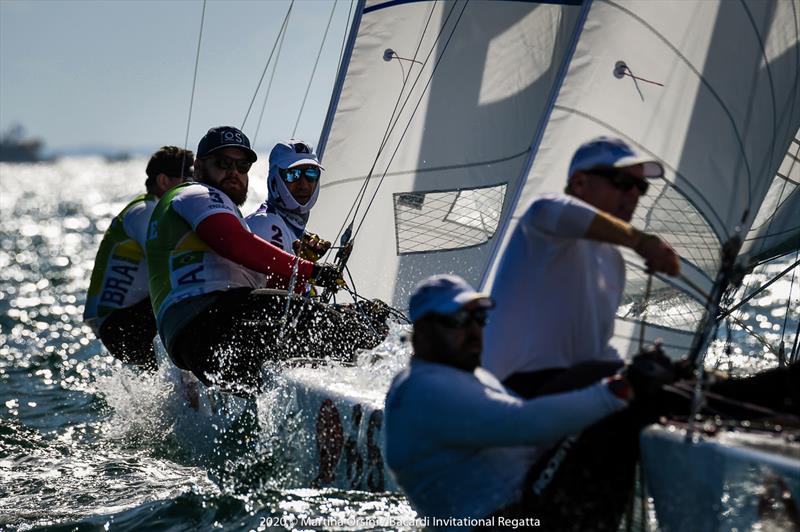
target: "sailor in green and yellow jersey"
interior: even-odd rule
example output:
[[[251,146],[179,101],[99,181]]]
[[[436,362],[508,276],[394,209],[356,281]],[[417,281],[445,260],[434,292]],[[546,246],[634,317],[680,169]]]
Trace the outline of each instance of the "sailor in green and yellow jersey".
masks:
[[[148,274],[145,253],[145,242],[150,216],[160,197],[171,188],[192,177],[193,152],[174,146],[164,146],[152,155],[146,168],[146,193],[135,197],[112,221],[104,235],[97,253],[85,304],[84,320],[101,340],[110,353],[119,360],[147,369],[155,369],[156,363],[153,345],[156,327],[148,290]]]
[[[152,214],[147,241],[147,256],[150,279],[150,292],[160,337],[175,366],[192,372],[205,385],[216,385],[227,391],[247,395],[259,389],[260,370],[264,362],[298,357],[321,358],[335,356],[348,357],[357,349],[375,345],[369,327],[355,319],[347,319],[339,312],[322,303],[304,297],[307,283],[336,291],[343,283],[340,270],[332,264],[314,262],[292,254],[253,233],[239,210],[247,195],[251,166],[258,158],[245,134],[233,126],[212,127],[199,142],[194,165],[196,182],[179,185],[161,199]],[[302,311],[304,318],[283,328],[287,297]]]

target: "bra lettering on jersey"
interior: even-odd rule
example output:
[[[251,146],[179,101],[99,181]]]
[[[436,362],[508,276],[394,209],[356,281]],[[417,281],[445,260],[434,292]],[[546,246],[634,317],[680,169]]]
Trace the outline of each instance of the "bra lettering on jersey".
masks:
[[[201,283],[205,280],[197,275],[204,270],[204,266],[200,265],[187,272],[180,276],[177,280],[179,285],[183,285],[197,283]]]
[[[123,277],[108,277],[105,281],[101,297],[101,302],[114,304],[118,305],[122,305],[125,297],[135,278],[135,273],[139,270],[138,266],[113,265],[111,271]]]
[[[204,270],[203,259],[203,252],[193,251],[177,256],[172,259],[173,278],[177,285],[184,285],[201,283],[206,280],[198,275]]]

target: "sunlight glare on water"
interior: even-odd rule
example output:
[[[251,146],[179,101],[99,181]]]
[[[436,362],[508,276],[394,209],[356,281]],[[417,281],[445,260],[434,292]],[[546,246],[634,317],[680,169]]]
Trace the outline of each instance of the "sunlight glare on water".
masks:
[[[245,412],[234,424],[229,417],[208,418],[190,411],[174,370],[163,368],[153,375],[140,375],[111,358],[82,320],[83,306],[97,247],[112,217],[144,189],[144,158],[112,163],[95,156],[38,164],[0,165],[0,529],[23,530],[38,526],[134,529],[154,528],[251,530],[291,524],[298,529],[302,519],[329,518],[343,524],[343,530],[414,530],[414,512],[400,494],[308,487],[317,460],[310,436],[288,430],[299,420],[289,382],[327,383],[331,391],[360,398],[365,404],[379,406],[393,376],[407,364],[410,352],[407,327],[393,326],[387,341],[373,351],[362,353],[353,367],[301,367],[272,374],[273,382],[251,408],[231,403],[229,412]],[[800,279],[785,276],[735,315],[740,322],[730,330],[736,341],[730,354],[724,352],[725,329],[708,358],[708,364],[744,374],[779,363],[775,351],[782,340],[790,345],[800,317]],[[261,159],[251,172],[251,194],[242,212],[253,212],[266,191],[266,161]],[[753,289],[787,266],[793,257],[776,264],[762,266],[744,280]],[[382,527],[376,518],[395,519]],[[751,328],[759,337],[743,332]]]

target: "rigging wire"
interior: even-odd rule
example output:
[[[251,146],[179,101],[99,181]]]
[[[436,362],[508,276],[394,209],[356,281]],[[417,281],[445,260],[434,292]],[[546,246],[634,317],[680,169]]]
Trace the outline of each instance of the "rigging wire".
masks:
[[[800,259],[798,259],[788,267],[775,276],[775,277],[757,289],[734,306],[729,308],[719,315],[717,319],[722,319],[727,317],[766,289],[794,268],[800,264]]]
[[[781,355],[780,359],[782,364],[785,360],[784,353],[785,344],[784,337],[786,333],[786,329],[791,306],[793,288],[795,279],[796,269],[793,269],[791,278],[784,319],[781,335],[781,340],[780,345],[781,351]],[[796,257],[796,262],[800,257],[800,249],[797,250]],[[789,354],[791,355],[795,349],[793,347]]]
[[[184,145],[184,150],[186,150],[188,146],[188,140],[192,115],[194,98],[195,94],[199,62],[202,38],[206,5],[206,0],[203,0],[199,33],[196,52],[196,58],[195,62],[192,87],[187,123]],[[183,177],[183,173],[185,165],[185,161],[182,161],[181,177]]]
[[[283,21],[279,34],[277,35],[271,51],[268,58],[250,103],[243,119],[240,129],[244,129],[244,127],[256,98],[261,85],[277,46],[278,41],[288,22],[293,6],[295,0],[291,0],[291,2]]]
[[[800,339],[800,314],[798,317],[798,324],[791,350],[788,359],[791,364],[797,359],[799,344],[798,340]],[[790,286],[789,294],[787,302],[786,314],[784,322],[784,330],[782,333],[782,339],[785,331],[791,305],[791,298],[793,289],[794,277],[795,272],[793,272],[792,284]],[[800,249],[797,250],[796,257],[796,262],[800,255]],[[800,302],[800,297],[798,299]]]
[[[405,78],[402,85],[382,138],[381,142],[374,158],[371,166],[357,195],[358,200],[348,214],[347,220],[352,212],[353,216],[350,226],[354,223],[359,209],[365,196],[368,185],[378,161],[399,118],[413,90],[421,76],[421,68],[419,73],[409,89],[408,94],[402,106],[400,105],[409,78]],[[415,59],[418,54],[425,36],[433,14],[435,5],[432,3],[426,23],[414,54]],[[445,19],[439,33],[434,40],[423,67],[427,64],[427,60],[442,34],[444,26],[446,25],[455,7],[454,3]]]
[[[800,319],[798,319],[798,323],[793,344],[793,348],[789,358],[789,361],[792,363],[797,362],[800,358]]]
[[[405,79],[396,100],[380,144],[367,175],[364,178],[361,186],[341,226],[338,231],[334,241],[339,240],[340,236],[344,233],[347,226],[352,227],[369,183],[380,156],[392,131],[393,127],[396,122],[396,118],[402,110],[402,106],[398,112],[398,107],[405,91],[408,79]],[[432,2],[427,20],[419,39],[414,54],[414,58],[416,58],[422,45],[432,18],[436,5]],[[442,28],[445,26],[454,8],[454,3],[445,19]],[[433,41],[432,48],[437,44],[443,30],[443,28]],[[412,91],[419,77],[419,75],[412,86],[408,93]],[[354,217],[350,220],[351,215]]]
[[[789,150],[787,150],[787,155],[789,155],[792,144],[798,142],[798,148],[792,158],[792,161],[790,166],[786,173],[786,176],[782,176],[784,180],[781,190],[778,195],[778,199],[776,202],[776,213],[780,206],[783,195],[789,182],[788,177],[792,172],[800,154],[800,143],[796,137],[790,144]],[[770,217],[765,236],[761,243],[759,254],[763,253],[768,238],[771,234],[771,227],[775,220],[774,214]],[[753,281],[750,279],[745,287],[744,294],[749,291]],[[757,266],[778,257],[771,258],[753,266],[753,270]],[[787,197],[791,196],[791,192]],[[781,176],[778,171],[778,176]]]
[[[302,102],[294,127],[292,134],[292,138],[294,138],[306,103],[307,99],[318,65],[324,46],[331,24],[336,8],[337,2],[334,1],[322,40],[317,55],[308,84],[307,84],[305,93]]]
[[[378,183],[359,223],[354,234],[354,238],[361,228],[383,182],[394,159],[400,148],[402,141],[410,126],[417,111],[423,100],[422,96],[426,93],[451,41],[469,3],[469,0],[467,0],[454,24],[450,34],[444,44],[441,52],[433,67],[430,75],[415,105],[392,154]]]
[[[350,0],[350,5],[347,17],[345,21],[342,43],[340,50],[339,60],[337,64],[337,74],[341,69],[342,65],[342,61],[348,33],[348,29],[352,15],[352,12],[354,4],[354,0]]]
[[[776,348],[762,335],[755,331],[752,327],[736,316],[731,316],[726,318],[740,327],[751,336],[755,339],[765,348],[774,355],[778,355]],[[730,338],[728,343],[731,343]]]
[[[280,38],[273,68],[265,94],[259,118],[253,138],[253,146],[255,147],[260,130],[271,89],[277,70],[277,66],[279,62],[285,37],[287,33],[288,23],[287,26],[283,28]]]

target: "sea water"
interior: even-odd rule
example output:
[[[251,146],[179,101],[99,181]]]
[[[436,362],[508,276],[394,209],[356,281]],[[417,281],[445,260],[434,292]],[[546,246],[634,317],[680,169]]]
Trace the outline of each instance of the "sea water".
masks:
[[[300,483],[303,456],[287,459],[285,443],[276,442],[269,425],[282,422],[279,391],[268,391],[259,399],[252,423],[266,425],[260,430],[243,423],[214,438],[188,413],[167,369],[143,376],[112,359],[80,318],[97,247],[112,217],[134,196],[144,191],[144,159],[110,163],[101,158],[66,158],[53,163],[0,165],[0,529],[27,530],[43,527],[56,530],[224,529],[229,530],[275,529],[324,530],[418,530],[429,524],[416,516],[402,495],[312,488]],[[772,348],[783,338],[790,347],[797,327],[800,279],[789,274],[760,295],[738,318],[759,335],[758,339],[737,329],[733,350],[729,354],[719,345],[709,358],[712,364],[745,374],[778,364]],[[378,380],[384,388],[410,355],[397,329],[376,353],[363,354],[361,366],[336,373],[337,383],[345,391],[369,396]],[[252,212],[264,197],[266,168],[260,160],[251,172],[250,196],[242,212]],[[747,281],[752,284],[762,283],[794,261],[794,256],[758,269]],[[786,311],[789,297],[796,303]]]

